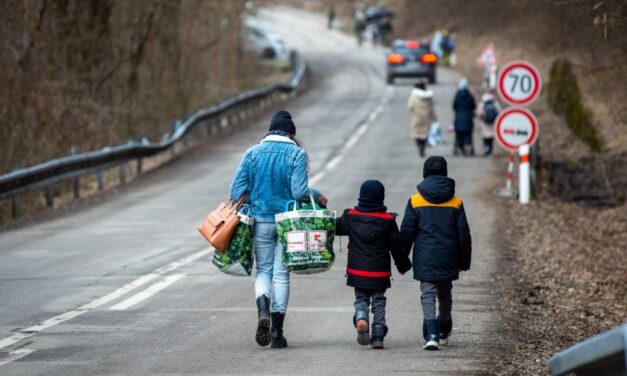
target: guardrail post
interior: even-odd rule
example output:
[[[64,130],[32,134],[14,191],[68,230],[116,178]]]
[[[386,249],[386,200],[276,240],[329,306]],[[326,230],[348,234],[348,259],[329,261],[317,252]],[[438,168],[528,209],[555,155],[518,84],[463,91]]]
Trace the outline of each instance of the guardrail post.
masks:
[[[52,186],[48,186],[47,188],[46,186],[46,204],[48,208],[53,208],[54,206],[54,192]]]
[[[11,197],[11,199],[12,205],[11,203],[12,211],[12,218],[15,219],[20,216],[20,208],[19,203],[20,199],[18,195],[15,195]]]
[[[74,198],[79,198],[80,196],[80,179],[79,177],[75,177],[74,179],[73,177],[73,192]],[[78,152],[78,148],[73,146],[71,149],[71,154],[75,156]]]
[[[124,184],[126,181],[126,163],[121,163],[119,166],[119,176],[120,184]]]
[[[98,171],[96,174],[97,184],[98,191],[103,191],[104,187],[104,180],[103,173],[102,171]]]

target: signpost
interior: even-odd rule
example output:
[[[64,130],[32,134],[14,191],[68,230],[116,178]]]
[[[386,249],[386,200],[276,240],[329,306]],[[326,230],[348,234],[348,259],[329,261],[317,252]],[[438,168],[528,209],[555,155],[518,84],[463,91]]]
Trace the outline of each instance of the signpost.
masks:
[[[511,152],[516,152],[523,145],[527,145],[531,146],[536,140],[539,132],[538,122],[534,115],[527,109],[520,107],[509,107],[502,111],[497,118],[495,122],[495,133],[498,143],[505,149]]]
[[[511,105],[518,106],[526,106],[532,103],[539,95],[542,87],[541,77],[537,69],[530,63],[523,61],[515,61],[506,65],[500,72],[498,80],[498,91],[502,100]]]
[[[537,99],[541,91],[542,83],[540,74],[536,67],[527,61],[513,61],[503,67],[498,77],[498,83],[497,87],[500,98],[513,107],[508,107],[498,115],[495,124],[495,133],[498,143],[506,150],[510,152],[508,168],[508,179],[505,190],[499,191],[499,195],[508,197],[514,194],[511,188],[511,176],[514,154],[518,151],[520,155],[519,172],[519,199],[522,204],[528,203],[530,190],[529,149],[537,139],[539,132],[538,122],[532,112],[521,106],[527,106]],[[489,58],[490,53],[487,48],[479,59],[485,60]]]

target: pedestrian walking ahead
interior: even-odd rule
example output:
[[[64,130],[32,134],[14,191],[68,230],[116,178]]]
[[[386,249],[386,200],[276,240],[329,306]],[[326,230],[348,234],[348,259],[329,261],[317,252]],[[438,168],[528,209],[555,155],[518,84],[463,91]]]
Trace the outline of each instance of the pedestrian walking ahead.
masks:
[[[412,115],[410,126],[411,128],[411,134],[417,145],[419,154],[422,158],[426,155],[425,151],[427,138],[430,127],[433,123],[437,121],[436,115],[434,110],[433,97],[434,95],[432,91],[427,89],[425,82],[418,82],[414,87],[410,94],[407,105],[408,109]]]
[[[281,260],[282,248],[278,239],[275,218],[275,214],[283,212],[288,202],[294,200],[309,202],[311,194],[321,205],[327,205],[327,198],[319,192],[308,187],[308,155],[295,137],[296,128],[289,111],[278,111],[271,120],[269,131],[259,144],[249,149],[243,157],[233,179],[230,189],[230,197],[237,202],[246,192],[255,222],[254,246],[257,269],[255,281],[255,294],[258,311],[258,323],[255,337],[258,344],[263,347],[271,344],[272,348],[287,347],[287,342],[283,334],[283,325],[288,303],[290,287],[289,274]]]
[[[474,126],[473,119],[476,106],[475,98],[474,97],[468,88],[468,83],[467,79],[463,78],[459,81],[458,90],[455,96],[453,104],[453,109],[455,113],[454,125],[456,137],[454,152],[456,156],[460,151],[467,155],[475,154],[472,143],[472,134]]]
[[[423,175],[424,179],[417,187],[418,192],[410,197],[401,226],[401,233],[405,241],[405,252],[408,252],[413,243],[413,265],[414,279],[420,280],[421,300],[423,315],[423,334],[425,341],[423,348],[429,350],[437,350],[439,346],[447,344],[452,330],[452,281],[457,280],[460,272],[470,269],[471,257],[471,236],[462,201],[459,197],[455,196],[455,181],[447,177],[447,164],[445,158],[438,156],[431,156],[424,163]],[[439,304],[438,311],[440,315],[436,316],[436,299]]]
[[[385,315],[386,301],[385,293],[387,288],[391,287],[390,279],[391,273],[391,254],[399,272],[403,274],[411,268],[411,262],[403,252],[399,231],[394,215],[388,213],[384,201],[385,190],[383,184],[376,180],[367,180],[361,185],[358,205],[351,209],[346,209],[341,217],[337,220],[336,235],[349,235],[349,247],[347,269],[347,285],[354,287],[356,299],[354,304],[355,310],[353,321],[358,333],[357,340],[360,345],[370,345],[376,349],[384,349],[384,338],[387,332]],[[373,316],[371,337],[369,331],[369,309],[372,309]]]
[[[500,107],[493,95],[490,91],[486,91],[482,96],[481,100],[477,108],[476,113],[477,117],[481,120],[481,133],[483,140],[483,153],[485,157],[491,154],[493,150],[494,134],[494,123],[500,111]]]

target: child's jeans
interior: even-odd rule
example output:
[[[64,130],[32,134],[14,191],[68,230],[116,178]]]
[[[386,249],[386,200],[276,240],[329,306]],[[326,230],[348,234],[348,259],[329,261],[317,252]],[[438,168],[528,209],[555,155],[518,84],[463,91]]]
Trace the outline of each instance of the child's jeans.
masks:
[[[386,325],[385,315],[386,299],[385,295],[386,289],[365,289],[354,287],[356,299],[354,304],[355,310],[355,316],[356,320],[363,319],[361,318],[368,320],[369,314],[369,308],[371,308],[373,315],[373,324],[379,324]]]
[[[451,319],[452,301],[452,296],[451,292],[452,288],[452,281],[435,282],[421,281],[420,287],[421,289],[421,301],[424,320],[434,320],[437,318],[436,313],[436,297],[439,304],[439,316],[441,321],[447,321]]]

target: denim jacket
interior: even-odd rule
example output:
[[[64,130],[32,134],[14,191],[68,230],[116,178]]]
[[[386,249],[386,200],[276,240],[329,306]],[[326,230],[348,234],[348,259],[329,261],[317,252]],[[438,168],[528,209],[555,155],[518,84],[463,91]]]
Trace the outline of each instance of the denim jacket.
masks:
[[[275,222],[274,215],[285,211],[289,200],[310,201],[310,193],[317,202],[321,193],[308,187],[307,166],[307,155],[305,149],[298,147],[290,138],[272,135],[267,137],[259,144],[249,149],[244,155],[236,172],[230,188],[230,195],[233,200],[238,200],[247,192],[249,193],[248,202],[251,206],[253,218],[258,222]]]

